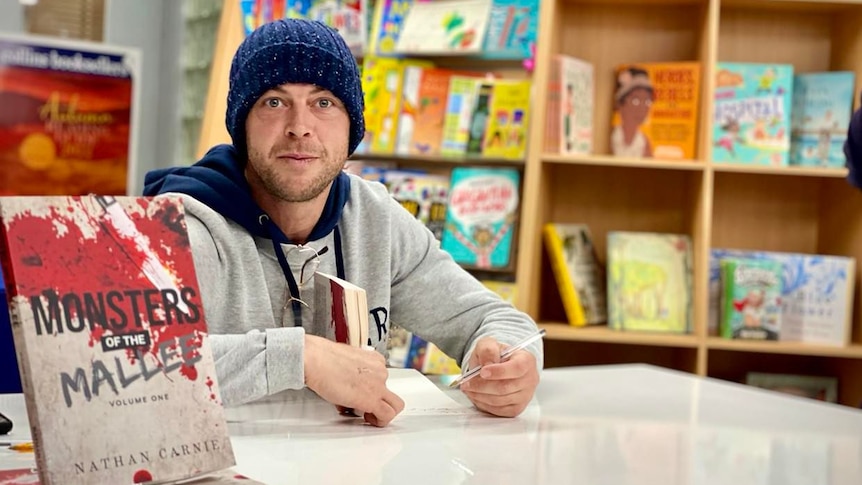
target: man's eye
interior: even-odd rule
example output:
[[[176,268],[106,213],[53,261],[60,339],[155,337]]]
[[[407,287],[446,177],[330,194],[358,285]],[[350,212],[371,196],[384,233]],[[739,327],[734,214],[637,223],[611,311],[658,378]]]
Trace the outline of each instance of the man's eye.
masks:
[[[333,104],[331,100],[325,98],[318,100],[318,103],[319,107],[323,108],[327,108],[332,106]]]
[[[279,99],[275,98],[270,98],[266,100],[266,104],[267,106],[272,108],[276,108],[282,105],[281,101]]]

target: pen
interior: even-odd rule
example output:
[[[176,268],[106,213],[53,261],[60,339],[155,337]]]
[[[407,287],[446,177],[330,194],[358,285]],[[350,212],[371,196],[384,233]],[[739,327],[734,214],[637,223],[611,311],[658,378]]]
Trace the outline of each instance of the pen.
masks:
[[[514,352],[525,348],[532,343],[541,338],[545,335],[546,331],[545,329],[540,329],[539,331],[515,345],[508,348],[500,354],[500,361],[503,362],[507,360]],[[451,388],[455,388],[479,374],[483,366],[481,365],[469,370],[465,373],[453,381],[449,386]]]

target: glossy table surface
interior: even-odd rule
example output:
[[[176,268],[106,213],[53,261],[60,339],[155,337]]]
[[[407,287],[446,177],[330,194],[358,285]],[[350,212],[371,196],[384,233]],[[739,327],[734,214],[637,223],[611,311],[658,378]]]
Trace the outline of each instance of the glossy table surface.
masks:
[[[409,408],[386,428],[373,428],[357,419],[340,417],[331,405],[308,394],[277,395],[261,401],[226,410],[237,463],[236,470],[270,485],[285,484],[640,484],[779,484],[783,485],[862,484],[862,411],[644,365],[619,365],[544,370],[535,400],[520,417],[512,419],[489,417],[468,406],[459,391],[441,391],[428,381],[406,374],[393,374],[390,387],[404,395]],[[11,440],[25,437],[23,401],[20,395],[0,396],[0,410],[18,422]],[[0,468],[19,467],[28,457],[0,455]]]

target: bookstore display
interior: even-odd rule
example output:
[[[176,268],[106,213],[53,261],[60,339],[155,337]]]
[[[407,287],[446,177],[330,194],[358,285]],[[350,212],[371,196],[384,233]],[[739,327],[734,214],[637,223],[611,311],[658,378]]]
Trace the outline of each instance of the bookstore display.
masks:
[[[430,2],[383,0],[358,4],[366,10],[368,33],[357,61],[362,67],[368,134],[347,169],[387,185],[395,198],[425,224],[464,267],[491,283],[508,283],[516,304],[546,329],[546,365],[644,362],[743,383],[751,373],[833,379],[828,396],[845,405],[862,405],[862,316],[857,262],[862,256],[862,228],[846,215],[862,212],[862,194],[847,183],[843,148],[849,116],[856,107],[862,70],[862,6],[850,1],[677,0],[596,2],[589,0]],[[451,223],[460,213],[450,205],[464,172],[481,168],[501,175],[510,170],[517,201],[514,211],[501,211],[483,234]],[[220,123],[225,106],[219,105],[232,52],[241,38],[237,0],[226,1],[207,110],[211,127]],[[200,151],[229,139],[215,127],[202,135]],[[408,32],[413,12],[441,20]],[[480,251],[480,241],[499,244],[510,260],[495,256],[496,249]],[[408,362],[409,343],[392,357]]]

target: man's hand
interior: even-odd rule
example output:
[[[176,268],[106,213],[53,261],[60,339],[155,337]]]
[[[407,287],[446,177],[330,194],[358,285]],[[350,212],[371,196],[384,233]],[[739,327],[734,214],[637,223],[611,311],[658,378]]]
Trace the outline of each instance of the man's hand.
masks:
[[[325,400],[340,407],[353,409],[357,414],[362,413],[366,421],[374,426],[383,427],[390,423],[404,408],[404,401],[385,386],[388,375],[384,357],[377,352],[353,347],[316,336],[305,335],[305,347],[304,364],[306,385]]]
[[[506,362],[500,362],[500,354],[507,346],[487,337],[479,340],[469,361],[469,369],[483,364],[479,375],[464,383],[460,387],[467,397],[481,410],[498,416],[513,417],[524,411],[534,394],[539,381],[539,376],[535,357],[529,352],[525,350],[516,351]]]

